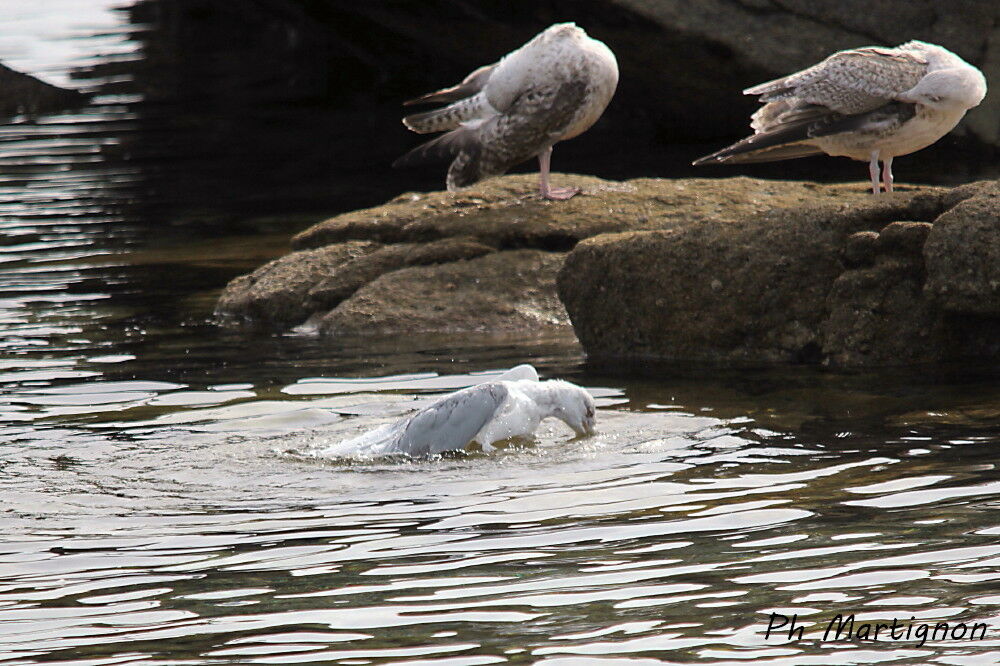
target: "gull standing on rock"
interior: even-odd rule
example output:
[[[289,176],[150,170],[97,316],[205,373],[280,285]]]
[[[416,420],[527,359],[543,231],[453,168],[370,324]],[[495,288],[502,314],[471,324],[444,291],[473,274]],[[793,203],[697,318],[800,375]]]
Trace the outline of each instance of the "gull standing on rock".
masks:
[[[549,185],[550,159],[554,143],[577,136],[593,125],[601,115],[612,97],[618,81],[618,69],[615,56],[605,44],[590,37],[572,22],[553,25],[496,63],[476,69],[458,85],[408,101],[406,105],[421,103],[447,103],[443,108],[407,116],[402,120],[406,127],[420,134],[447,131],[444,135],[418,147],[397,160],[394,166],[405,166],[435,157],[453,157],[445,182],[449,191],[468,186],[482,179],[505,173],[510,167],[536,156],[540,164],[540,194],[544,199],[566,200],[580,191],[576,188],[554,188]]]
[[[494,380],[457,391],[395,423],[382,426],[360,436],[338,443],[315,452],[319,456],[390,455],[428,456],[452,450],[462,450],[472,442],[478,442],[485,451],[491,451],[493,443],[511,438],[532,436],[543,418],[553,417],[563,420],[578,436],[593,435],[596,431],[595,400],[585,389],[563,380],[538,381],[538,374],[532,366],[526,364],[516,367]]]
[[[818,64],[794,74],[744,90],[744,94],[758,95],[765,105],[753,114],[751,125],[755,134],[715,153],[696,160],[693,164],[770,162],[824,153],[868,162],[873,192],[879,194],[879,160],[883,165],[881,179],[887,191],[893,191],[892,158],[926,148],[954,128],[968,110],[978,105],[986,94],[986,82],[982,72],[944,47],[912,40],[895,48],[867,47],[837,52]]]

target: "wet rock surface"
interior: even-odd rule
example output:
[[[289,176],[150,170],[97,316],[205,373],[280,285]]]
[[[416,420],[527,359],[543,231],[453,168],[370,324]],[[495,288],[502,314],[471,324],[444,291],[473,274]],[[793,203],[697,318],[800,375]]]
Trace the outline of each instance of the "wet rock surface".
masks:
[[[746,364],[782,362],[824,363],[840,367],[876,366],[968,359],[995,358],[1000,321],[994,253],[1000,210],[995,183],[980,183],[953,190],[926,188],[837,205],[819,204],[744,216],[732,223],[712,222],[660,231],[601,235],[580,243],[569,256],[559,278],[559,289],[582,345],[593,358],[692,360],[715,364]]]

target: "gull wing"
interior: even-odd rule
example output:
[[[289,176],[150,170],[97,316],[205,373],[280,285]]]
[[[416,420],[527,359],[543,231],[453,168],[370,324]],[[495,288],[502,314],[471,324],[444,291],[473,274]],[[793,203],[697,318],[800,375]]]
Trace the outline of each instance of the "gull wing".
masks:
[[[425,408],[410,418],[396,444],[393,452],[404,453],[414,456],[424,456],[450,450],[462,450],[494,416],[508,396],[508,390],[504,384],[494,381],[460,390]]]
[[[502,374],[493,381],[514,381],[525,380],[537,382],[540,380],[536,369],[531,364],[520,364]]]
[[[897,127],[914,116],[916,112],[915,104],[891,102],[868,112],[850,115],[838,113],[817,105],[793,109],[769,121],[766,126],[753,135],[717,152],[698,159],[692,164],[697,165],[713,163],[755,163],[777,161],[819,154],[823,151],[812,142],[816,139],[847,132],[884,132]],[[786,103],[780,100],[768,103],[768,106]],[[758,114],[768,109],[764,107]]]
[[[446,183],[450,191],[471,185],[480,180],[504,173],[511,167],[538,155],[542,146],[556,144],[575,120],[583,103],[587,88],[586,81],[570,80],[555,86],[541,85],[523,89],[502,114],[495,115],[473,129],[460,129],[452,133],[474,132],[475,140],[462,145],[449,169]]]
[[[809,104],[822,106],[832,111],[847,115],[863,113],[881,107],[917,84],[927,72],[927,61],[914,52],[876,47],[867,47],[835,53],[818,64],[796,73],[746,89],[744,94],[761,96],[762,103],[794,98]]]

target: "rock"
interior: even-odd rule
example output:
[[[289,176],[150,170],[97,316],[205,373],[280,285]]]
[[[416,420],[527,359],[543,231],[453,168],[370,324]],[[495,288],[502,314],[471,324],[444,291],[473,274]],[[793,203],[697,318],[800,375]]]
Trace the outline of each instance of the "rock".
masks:
[[[233,282],[225,289],[217,309],[226,324],[286,329],[323,316],[382,275],[408,267],[474,258],[493,251],[527,248],[562,254],[581,240],[603,232],[642,229],[666,229],[712,221],[724,221],[778,207],[801,208],[824,202],[832,205],[833,216],[850,202],[862,203],[872,218],[889,220],[904,215],[888,204],[871,201],[863,183],[821,186],[812,183],[768,181],[748,178],[671,180],[645,179],[617,182],[579,175],[555,174],[553,180],[582,186],[584,194],[563,202],[542,201],[535,193],[536,175],[513,175],[489,180],[460,193],[439,192],[402,194],[382,206],[346,213],[314,225],[292,239],[295,252]],[[937,198],[919,190],[887,199],[907,204],[906,219],[918,219],[937,204]],[[450,319],[440,316],[440,327],[451,327]],[[529,325],[532,319],[517,320]]]
[[[861,266],[869,266],[873,264],[879,245],[879,233],[871,231],[856,232],[848,237],[844,247],[843,256],[844,264],[850,267]]]
[[[216,313],[223,323],[234,325],[248,324],[267,328],[289,328],[305,320],[312,313],[304,307],[308,293],[320,279],[334,272],[337,268],[379,248],[379,244],[363,241],[353,242],[290,254],[267,263],[250,274],[235,278],[225,288],[216,306]]]
[[[817,217],[799,224],[772,218],[755,225],[709,223],[666,231],[607,234],[583,242],[570,254],[558,280],[559,294],[567,308],[577,334],[588,355],[597,358],[658,358],[722,364],[758,362],[786,362],[814,356],[829,285],[842,270],[835,235],[818,224],[826,217]]]
[[[999,184],[975,183],[952,190],[921,186],[873,198],[863,182],[841,185],[765,181],[748,178],[673,180],[638,179],[621,183],[557,173],[555,181],[583,185],[584,194],[565,202],[543,202],[534,193],[534,175],[495,178],[461,193],[406,194],[380,206],[327,219],[299,235],[294,252],[230,283],[217,308],[231,321],[287,330],[306,321],[327,336],[402,332],[521,331],[565,330],[569,315],[583,348],[595,359],[657,358],[720,364],[811,362],[850,367],[994,357],[1000,353],[995,333],[1000,314],[995,273]]]
[[[972,358],[994,358],[997,344],[987,332],[1000,326],[1000,311],[983,306],[973,312],[998,319],[960,320],[948,314],[950,299],[943,309],[924,291],[933,260],[943,265],[976,263],[977,270],[958,269],[969,284],[944,291],[963,293],[966,313],[969,301],[995,303],[996,286],[987,268],[999,265],[991,252],[1000,245],[995,237],[1000,208],[991,185],[972,187],[969,199],[944,190],[917,191],[842,204],[811,205],[743,215],[732,221],[679,225],[667,230],[606,234],[583,241],[570,253],[558,279],[559,292],[587,354],[596,359],[639,359],[692,360],[715,364],[791,362],[824,362],[833,366],[850,367]],[[963,283],[953,276],[949,284]]]
[[[642,178],[619,183],[576,174],[555,174],[552,180],[581,187],[585,194],[563,202],[542,201],[535,193],[536,175],[513,175],[488,180],[458,194],[441,191],[399,196],[384,205],[340,215],[317,224],[292,238],[293,249],[313,248],[349,240],[369,240],[384,243],[416,243],[451,237],[467,237],[495,247],[510,248],[529,247],[558,251],[570,250],[579,240],[601,233],[640,229],[657,229],[704,220],[723,219],[777,207],[792,207],[828,202],[866,201],[870,196],[858,185],[818,186],[814,183],[760,180],[750,178],[669,180]],[[917,198],[914,220],[923,214]]]
[[[926,289],[948,312],[994,316],[1000,316],[1000,183],[993,183],[991,188],[981,188],[978,194],[962,201],[937,219],[923,249],[928,271]]]
[[[309,311],[318,312],[331,309],[350,296],[361,287],[385,273],[409,266],[433,264],[472,258],[493,252],[493,248],[470,239],[460,238],[450,238],[423,244],[395,244],[385,246],[351,260],[337,267],[333,274],[323,279],[309,290],[306,306]]]
[[[898,254],[918,260],[928,235],[933,225],[927,222],[910,222],[900,221],[891,223],[883,228],[879,234],[879,248],[884,252]]]
[[[412,267],[385,274],[365,286],[318,321],[320,333],[327,335],[358,334],[380,334],[404,332],[515,331],[535,331],[569,326],[569,320],[555,293],[555,278],[565,254],[533,250],[514,250],[489,254],[478,258],[439,265]]]
[[[923,295],[924,270],[920,247],[882,243],[885,252],[876,258],[874,265],[846,271],[834,280],[827,300],[828,314],[821,325],[821,354],[830,365],[845,367],[900,365],[918,362],[923,363],[947,359],[952,351],[946,343],[949,336],[943,313]],[[884,229],[880,237],[885,238],[890,227],[913,223],[894,223]]]

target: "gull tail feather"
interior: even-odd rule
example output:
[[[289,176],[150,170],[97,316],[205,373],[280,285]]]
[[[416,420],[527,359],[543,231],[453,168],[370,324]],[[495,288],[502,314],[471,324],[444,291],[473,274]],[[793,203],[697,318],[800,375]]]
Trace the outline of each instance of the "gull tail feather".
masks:
[[[459,101],[446,107],[425,112],[409,115],[403,118],[402,122],[408,129],[421,134],[438,132],[456,129],[464,123],[471,122],[495,113],[481,94]]]

